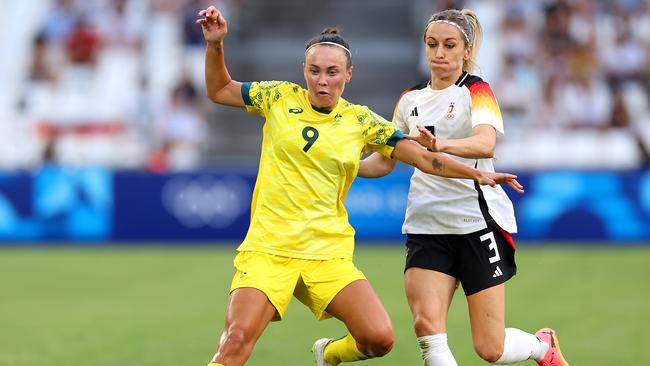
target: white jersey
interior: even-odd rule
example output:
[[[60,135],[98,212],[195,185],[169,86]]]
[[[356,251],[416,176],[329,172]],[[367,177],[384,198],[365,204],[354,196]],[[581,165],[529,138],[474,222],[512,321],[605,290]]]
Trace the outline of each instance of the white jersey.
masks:
[[[474,180],[444,178],[424,173],[416,169],[411,179],[403,233],[414,234],[467,234],[487,228],[487,222],[493,220],[503,229],[511,234],[517,231],[512,203],[501,187],[480,186]],[[504,133],[502,116],[493,93],[488,84],[478,77],[464,72],[455,84],[441,90],[434,90],[426,83],[407,90],[402,94],[395,110],[393,121],[402,132],[409,134],[418,134],[416,124],[425,125],[436,137],[444,140],[465,138],[471,136],[473,127],[483,124],[492,125],[500,134]],[[466,165],[485,171],[494,172],[493,159],[473,159],[447,155],[451,158]]]

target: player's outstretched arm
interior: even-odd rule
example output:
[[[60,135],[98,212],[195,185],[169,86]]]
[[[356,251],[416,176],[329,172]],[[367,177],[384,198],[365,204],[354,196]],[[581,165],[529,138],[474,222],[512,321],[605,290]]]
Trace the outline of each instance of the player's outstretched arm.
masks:
[[[496,131],[494,127],[490,125],[482,124],[473,128],[472,132],[472,136],[461,139],[455,139],[443,140],[436,137],[422,125],[415,125],[419,132],[418,136],[414,134],[405,136],[407,139],[415,141],[434,152],[442,152],[461,157],[477,159],[488,158],[493,158],[496,144]]]
[[[205,64],[205,75],[207,95],[213,102],[220,104],[239,107],[246,107],[241,92],[241,87],[242,83],[231,79],[225,64],[224,53],[224,40],[228,31],[228,26],[226,20],[218,9],[213,6],[206,8],[198,13],[199,19],[195,22],[202,27],[204,37],[207,42]]]
[[[413,166],[426,173],[449,178],[459,178],[472,179],[483,185],[495,186],[497,184],[507,184],[519,192],[523,192],[523,188],[516,180],[516,176],[508,173],[493,173],[485,172],[469,167],[441,154],[427,151],[409,142],[405,138],[396,143],[392,157]]]
[[[365,178],[375,178],[382,177],[388,174],[392,171],[396,164],[397,160],[387,158],[382,155],[378,153],[373,153],[360,161],[358,176]]]

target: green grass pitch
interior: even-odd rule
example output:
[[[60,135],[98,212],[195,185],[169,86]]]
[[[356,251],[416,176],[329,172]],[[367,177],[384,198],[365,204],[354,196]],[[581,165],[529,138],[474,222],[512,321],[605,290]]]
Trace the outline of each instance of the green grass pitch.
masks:
[[[222,327],[232,269],[233,247],[131,247],[75,248],[69,246],[54,248],[0,248],[0,365],[14,366],[59,365],[101,366],[118,365],[156,366],[205,365],[214,352]],[[650,325],[650,247],[588,247],[564,246],[542,247],[523,244],[518,251],[519,274],[507,285],[507,325],[530,331],[549,325],[557,328],[565,357],[576,366],[649,365]],[[401,245],[381,246],[360,245],[354,262],[366,273],[391,315],[396,333],[394,350],[385,358],[357,363],[361,365],[422,365],[402,287],[402,268],[404,256]],[[345,335],[344,327],[336,319],[319,322],[295,299],[284,321],[271,324],[256,346],[248,365],[312,365],[310,345],[317,338]],[[453,302],[448,328],[451,347],[461,365],[485,365],[472,351],[465,298],[458,292]]]

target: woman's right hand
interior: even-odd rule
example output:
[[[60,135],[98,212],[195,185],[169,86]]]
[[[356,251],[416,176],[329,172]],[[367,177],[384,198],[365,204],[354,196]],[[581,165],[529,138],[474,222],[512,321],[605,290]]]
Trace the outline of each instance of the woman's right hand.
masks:
[[[204,10],[202,10],[197,14],[201,18],[196,21],[202,28],[205,40],[209,43],[219,43],[223,41],[228,31],[228,28],[226,20],[218,9],[213,6],[211,6]]]

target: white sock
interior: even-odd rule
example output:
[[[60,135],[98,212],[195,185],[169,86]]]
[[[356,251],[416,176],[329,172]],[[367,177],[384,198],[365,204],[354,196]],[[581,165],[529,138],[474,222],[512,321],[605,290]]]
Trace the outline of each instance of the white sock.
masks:
[[[457,363],[447,343],[447,334],[444,333],[434,335],[418,337],[418,340],[425,366],[457,366]]]
[[[544,356],[548,348],[547,344],[541,341],[534,335],[515,328],[506,328],[505,333],[504,348],[503,353],[499,359],[494,364],[505,364],[528,360],[528,359],[541,360]]]

